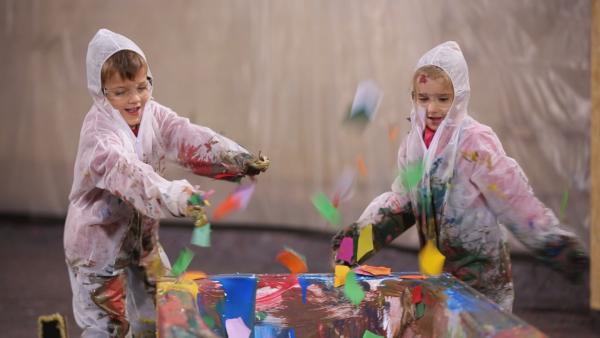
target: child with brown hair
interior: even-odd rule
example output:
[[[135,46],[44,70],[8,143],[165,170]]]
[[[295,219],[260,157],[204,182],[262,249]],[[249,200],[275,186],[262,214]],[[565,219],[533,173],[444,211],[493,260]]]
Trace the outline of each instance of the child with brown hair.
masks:
[[[168,181],[163,176],[166,161],[171,161],[189,169],[196,174],[219,179],[238,180],[247,175],[255,175],[267,169],[269,163],[266,158],[254,156],[234,142],[205,127],[195,125],[152,99],[152,75],[144,54],[138,46],[128,38],[101,28],[90,42],[86,58],[88,89],[94,102],[86,116],[82,126],[64,235],[65,253],[72,287],[74,316],[85,337],[122,337],[147,331],[153,336],[154,303],[155,283],[160,274],[168,272],[170,266],[158,241],[159,219],[168,215],[183,217],[202,207],[202,192],[185,180]]]
[[[392,190],[374,199],[355,223],[336,234],[331,243],[335,254],[344,236],[356,238],[364,227],[372,225],[374,250],[360,259],[336,263],[355,265],[361,263],[416,222],[421,244],[433,243],[445,257],[445,270],[487,296],[507,312],[511,312],[514,298],[510,257],[506,234],[499,224],[503,224],[538,257],[569,277],[576,277],[586,267],[588,259],[574,234],[562,228],[556,216],[535,197],[525,175],[516,161],[506,155],[499,140],[491,128],[476,121],[467,114],[470,91],[467,64],[457,43],[450,41],[437,46],[420,58],[413,79],[413,108],[410,116],[411,130],[400,147],[398,154],[398,165],[401,173],[392,185]]]

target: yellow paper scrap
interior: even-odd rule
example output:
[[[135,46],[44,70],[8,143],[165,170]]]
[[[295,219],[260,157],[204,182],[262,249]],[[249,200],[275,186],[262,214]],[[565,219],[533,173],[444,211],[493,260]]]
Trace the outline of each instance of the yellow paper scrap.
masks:
[[[171,282],[171,281],[158,282],[157,287],[157,293],[162,294],[168,291],[181,291],[190,293],[193,297],[193,299],[197,299],[198,289],[198,285],[193,280],[185,279],[179,279],[181,280]]]
[[[336,265],[335,268],[334,287],[338,287],[339,286],[344,285],[347,273],[350,271],[350,267],[343,265]]]
[[[207,274],[201,271],[187,271],[182,275],[181,279],[194,280],[201,279],[205,279],[208,277]]]
[[[373,250],[373,236],[372,225],[370,224],[361,229],[358,241],[357,258],[357,262],[359,262],[363,256]]]
[[[432,240],[428,240],[426,244],[420,252],[419,255],[419,264],[421,273],[428,275],[438,275],[442,273],[445,259],[445,256],[439,251],[435,245]]]

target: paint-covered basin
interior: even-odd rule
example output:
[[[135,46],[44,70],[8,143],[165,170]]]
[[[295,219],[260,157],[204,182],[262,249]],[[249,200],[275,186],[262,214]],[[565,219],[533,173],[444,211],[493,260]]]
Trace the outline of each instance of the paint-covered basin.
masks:
[[[193,337],[214,335],[224,337],[359,337],[471,337],[546,337],[540,331],[513,315],[505,313],[481,294],[451,276],[446,274],[436,277],[426,277],[416,274],[399,274],[382,277],[357,276],[358,281],[364,292],[364,298],[357,304],[353,304],[344,293],[344,287],[334,287],[333,274],[249,274],[217,275],[192,281],[198,292],[184,288],[160,283],[157,299],[158,315],[158,328],[160,337]]]

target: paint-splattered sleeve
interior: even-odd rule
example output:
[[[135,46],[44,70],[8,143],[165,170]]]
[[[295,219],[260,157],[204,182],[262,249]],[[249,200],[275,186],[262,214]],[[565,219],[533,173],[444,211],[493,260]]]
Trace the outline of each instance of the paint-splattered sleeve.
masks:
[[[168,215],[183,216],[187,205],[187,200],[194,191],[193,187],[185,180],[169,181],[157,174],[151,166],[139,160],[134,153],[125,149],[116,135],[108,133],[104,135],[99,135],[93,145],[90,143],[89,162],[89,175],[96,187],[109,191],[126,203],[130,204],[141,213],[149,217],[157,219]]]
[[[506,155],[498,138],[491,129],[473,136],[470,142],[475,150],[471,154],[466,154],[464,158],[472,162],[474,167],[471,180],[479,189],[483,195],[487,204],[492,210],[500,223],[505,225],[518,239],[534,252],[536,256],[564,274],[571,278],[576,278],[586,266],[588,260],[582,245],[573,233],[563,228],[554,213],[543,204],[534,194],[523,171],[516,161]]]
[[[186,118],[181,117],[166,107],[161,106],[157,117],[163,142],[167,151],[167,157],[171,160],[190,170],[195,174],[217,179],[236,180],[246,175],[250,169],[250,163],[257,159],[245,149],[233,141],[221,135],[206,127],[193,124]]]
[[[332,248],[334,253],[334,257],[344,237],[351,237],[356,244],[362,230],[369,225],[372,225],[373,239],[373,251],[365,255],[358,260],[354,257],[350,265],[360,264],[362,263],[408,229],[415,223],[415,219],[411,204],[408,196],[397,178],[392,185],[392,191],[386,192],[375,198],[366,208],[356,222],[338,232],[332,239]],[[404,145],[400,147],[399,156],[399,168],[402,169],[404,165]]]

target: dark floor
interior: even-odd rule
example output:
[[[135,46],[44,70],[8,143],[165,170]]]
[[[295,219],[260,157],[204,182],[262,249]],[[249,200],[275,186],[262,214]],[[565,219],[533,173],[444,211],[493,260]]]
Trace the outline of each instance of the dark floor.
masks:
[[[62,225],[58,222],[13,220],[0,220],[0,255],[3,271],[0,281],[0,317],[1,337],[28,338],[37,336],[37,316],[59,312],[67,316],[70,337],[77,337],[80,331],[72,319],[69,283],[65,266],[62,245]],[[587,273],[581,285],[570,284],[559,275],[527,257],[513,257],[513,271],[516,291],[515,314],[537,327],[552,337],[600,337],[600,328],[596,327],[598,319],[594,322],[589,312],[589,283]],[[211,249],[195,249],[196,255],[191,268],[201,270],[211,274],[239,272],[258,273],[282,273],[287,271],[276,262],[274,257],[285,244],[305,255],[311,272],[330,272],[328,237],[324,235],[289,232],[248,230],[217,226],[213,228]],[[417,271],[416,253],[394,249],[385,249],[369,263],[391,266],[394,271]],[[161,229],[161,241],[172,260],[189,239],[191,229],[180,226],[164,225]]]

